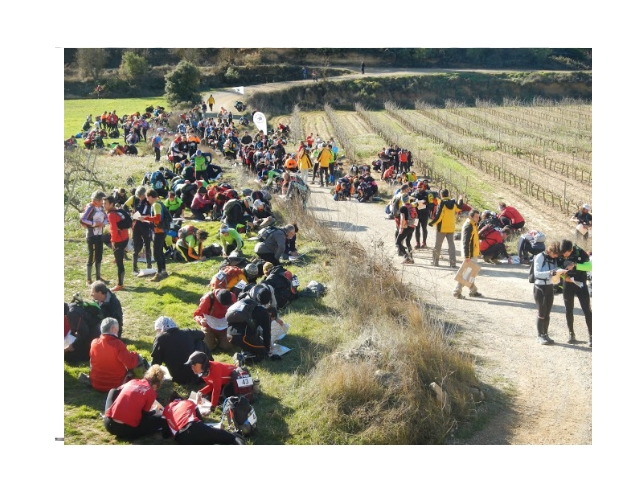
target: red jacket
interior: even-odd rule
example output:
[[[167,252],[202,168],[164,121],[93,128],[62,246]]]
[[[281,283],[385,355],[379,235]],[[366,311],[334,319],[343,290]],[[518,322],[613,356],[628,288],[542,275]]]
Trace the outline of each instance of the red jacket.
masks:
[[[511,206],[508,206],[498,214],[498,217],[505,217],[511,220],[511,224],[516,224],[524,221],[524,219],[518,211],[518,210]]]
[[[107,392],[112,388],[118,388],[122,383],[128,370],[135,368],[138,365],[139,357],[137,353],[128,351],[126,345],[119,339],[115,336],[110,334],[102,334],[99,338],[94,339],[91,344],[90,351],[90,379],[92,387],[96,390],[103,392]]]
[[[169,427],[174,436],[190,423],[200,421],[196,411],[197,405],[189,400],[174,400],[163,409],[163,416],[166,420]]]
[[[119,421],[132,427],[136,427],[140,424],[142,417],[142,412],[149,412],[156,399],[156,392],[146,379],[133,379],[123,385],[117,398],[105,413],[106,417]]]
[[[215,289],[211,292],[214,298],[212,306],[211,294],[207,293],[201,297],[199,305],[194,313],[194,317],[199,316],[209,315],[215,318],[224,318],[229,307],[236,302],[236,295],[231,291],[232,303],[229,305],[223,305],[214,297],[218,289]]]
[[[231,373],[235,370],[235,366],[230,364],[226,364],[214,361],[209,361],[209,373],[205,378],[203,375],[202,379],[207,385],[200,390],[200,392],[203,396],[211,393],[211,402],[213,406],[217,405],[221,392],[222,386],[228,384],[231,380]]]
[[[110,228],[111,239],[112,243],[115,243],[125,241],[129,239],[128,229],[119,230],[116,223],[122,219],[115,209],[108,212],[108,220]]]
[[[485,237],[485,238],[480,240],[480,252],[486,251],[488,248],[497,243],[503,243],[503,238],[501,232],[494,229],[489,233]]]

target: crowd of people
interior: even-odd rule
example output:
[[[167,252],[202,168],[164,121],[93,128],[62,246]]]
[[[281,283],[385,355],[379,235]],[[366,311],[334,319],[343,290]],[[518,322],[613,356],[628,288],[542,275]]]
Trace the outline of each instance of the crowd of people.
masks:
[[[201,107],[181,116],[165,154],[171,168],[159,167],[145,176],[141,184],[130,191],[118,187],[110,194],[95,190],[80,217],[87,243],[86,281],[95,304],[97,321],[83,322],[65,302],[65,340],[71,332],[76,341],[65,345],[65,358],[70,361],[90,360],[89,384],[96,390],[107,394],[104,422],[107,431],[128,440],[160,431],[182,444],[243,444],[242,437],[206,425],[194,403],[178,397],[163,407],[156,400],[156,392],[165,375],[162,363],[176,384],[199,387],[199,396],[216,405],[223,401],[222,392],[238,365],[216,362],[211,355],[216,351],[239,351],[255,361],[277,357],[271,330],[284,327],[281,310],[297,297],[297,279],[283,266],[283,260],[296,258],[297,224],[278,225],[270,203],[273,194],[300,202],[305,209],[310,193],[309,183],[333,187],[333,200],[372,201],[380,191],[369,166],[356,167],[337,179],[338,142],[311,133],[287,154],[288,127],[282,124],[272,132],[240,133],[224,106],[215,119],[201,114],[215,104],[212,96]],[[591,347],[591,310],[585,270],[577,267],[589,263],[589,254],[569,240],[547,244],[543,233],[524,229],[526,221],[516,208],[500,201],[497,212],[472,208],[461,195],[456,200],[448,189],[432,190],[426,179],[418,179],[412,169],[411,152],[395,145],[383,149],[371,166],[390,185],[400,183],[385,211],[395,222],[395,244],[404,264],[414,264],[413,250],[427,250],[428,226],[436,230],[430,264],[440,267],[442,244],[447,240],[449,267],[458,268],[455,239],[457,220],[465,218],[461,231],[462,267],[480,256],[489,264],[513,261],[505,246],[510,239],[519,238],[516,256],[521,264],[532,264],[539,344],[553,344],[548,334],[549,314],[556,291],[552,279],[561,275],[570,343],[575,343],[573,307],[576,295],[585,314]],[[180,329],[170,317],[160,316],[154,323],[155,337],[150,362],[122,343],[123,312],[115,293],[125,290],[126,261],[131,261],[131,272],[140,276],[139,261],[150,271],[156,265],[151,281],[159,282],[169,277],[166,261],[197,262],[218,256],[223,261],[193,312],[194,329]],[[92,124],[91,114],[87,119],[86,138],[102,137],[123,128],[128,146],[145,140],[152,144],[157,163],[162,159],[162,139],[169,138],[163,124],[149,119],[165,116],[164,109],[149,107],[145,115],[133,114],[118,118],[115,111],[103,114]],[[213,163],[213,154],[202,149],[206,146],[244,167],[255,179],[254,187],[241,189],[221,180],[223,168]],[[101,270],[105,245],[113,253],[118,277],[110,290]],[[576,234],[586,238],[593,222],[588,204],[575,214]],[[196,224],[203,221],[220,221],[219,244],[205,245],[210,234]],[[462,288],[467,285],[470,297],[483,297],[476,285],[456,280],[452,295],[462,299]],[[243,246],[255,239],[254,259],[243,257]]]

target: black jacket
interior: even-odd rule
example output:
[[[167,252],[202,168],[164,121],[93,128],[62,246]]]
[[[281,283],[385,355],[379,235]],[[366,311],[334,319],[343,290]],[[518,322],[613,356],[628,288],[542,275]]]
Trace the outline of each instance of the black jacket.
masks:
[[[209,352],[204,343],[204,334],[201,330],[187,329],[171,328],[155,338],[151,354],[152,356],[152,364],[160,364],[165,363],[172,377],[174,382],[181,384],[187,384],[199,382],[199,378],[192,372],[191,367],[184,364],[188,359],[191,354],[195,351]]]

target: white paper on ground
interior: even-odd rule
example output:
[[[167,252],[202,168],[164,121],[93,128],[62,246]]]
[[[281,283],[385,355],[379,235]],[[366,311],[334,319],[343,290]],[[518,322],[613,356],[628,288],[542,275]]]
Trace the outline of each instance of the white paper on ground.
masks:
[[[290,325],[286,322],[282,327],[274,320],[272,320],[271,325],[271,336],[274,341],[278,341],[284,338],[289,331]]]
[[[142,277],[152,275],[156,273],[158,271],[154,268],[150,268],[148,269],[141,269],[138,275],[138,277]]]
[[[291,351],[291,349],[282,345],[276,344],[275,343],[271,351],[272,356],[273,355],[277,355],[281,356]]]

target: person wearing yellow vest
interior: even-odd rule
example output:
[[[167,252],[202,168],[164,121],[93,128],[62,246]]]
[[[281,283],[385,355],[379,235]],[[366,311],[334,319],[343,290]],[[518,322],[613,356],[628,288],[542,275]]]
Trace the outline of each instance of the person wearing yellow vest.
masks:
[[[211,94],[208,99],[209,110],[212,111],[213,109],[213,105],[215,104],[215,100],[213,96]]]
[[[303,179],[306,185],[308,181],[309,170],[313,168],[311,160],[309,156],[309,149],[304,147],[298,151],[298,168],[300,171],[301,178]]]
[[[328,185],[329,183],[329,175],[328,171],[330,162],[333,155],[331,150],[326,143],[322,143],[321,146],[322,148],[318,156],[319,170],[320,184],[323,188],[325,180]]]
[[[432,265],[439,266],[440,251],[445,237],[448,243],[449,263],[452,268],[456,268],[456,254],[454,238],[456,215],[461,210],[463,202],[462,196],[460,196],[458,202],[449,198],[449,193],[448,189],[442,189],[440,193],[441,200],[438,205],[434,219],[428,224],[431,226],[437,226],[436,233],[436,239],[433,254]]]
[[[479,238],[477,226],[480,216],[479,211],[474,209],[470,213],[462,228],[462,240],[461,240],[463,252],[465,257],[463,265],[467,265],[471,262],[473,258],[480,255],[479,242]],[[469,297],[481,297],[482,295],[477,289],[476,283],[474,281],[469,288],[470,292]],[[452,293],[454,297],[460,299],[463,285],[459,282],[456,282],[456,285]]]

